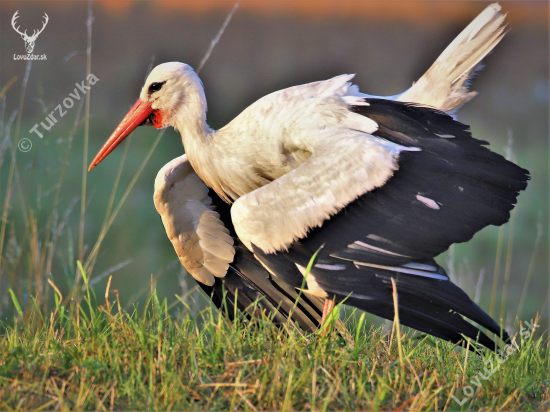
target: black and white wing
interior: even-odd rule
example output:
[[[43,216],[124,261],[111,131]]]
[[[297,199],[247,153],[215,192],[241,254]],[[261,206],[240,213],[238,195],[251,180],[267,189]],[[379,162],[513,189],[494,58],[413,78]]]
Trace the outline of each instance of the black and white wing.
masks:
[[[259,317],[267,316],[276,324],[280,325],[290,317],[294,321],[305,331],[312,332],[318,328],[322,315],[323,299],[313,296],[303,296],[299,299],[295,288],[284,282],[277,282],[236,237],[230,217],[230,207],[202,182],[183,155],[171,161],[160,170],[156,178],[154,199],[156,208],[160,215],[168,236],[182,264],[217,306],[230,318],[234,316],[235,303],[239,310],[246,314]]]
[[[349,298],[346,303],[388,319],[394,319],[391,278],[395,278],[399,295],[400,321],[406,325],[453,342],[463,342],[463,335],[494,349],[494,343],[476,327],[464,320],[463,316],[507,339],[507,334],[459,288],[449,280],[444,270],[434,261],[434,257],[447,250],[451,244],[468,241],[477,232],[487,225],[503,225],[508,219],[520,191],[525,189],[529,178],[528,172],[485,147],[487,143],[473,138],[468,127],[437,110],[413,104],[377,99],[364,99],[361,105],[351,106],[349,110],[375,121],[379,127],[371,135],[400,146],[421,149],[417,151],[400,151],[397,162],[399,167],[383,185],[363,194],[288,247],[275,253],[252,244],[254,254],[273,272],[285,275],[303,273],[314,252],[321,248],[307,281],[310,292],[321,297]],[[266,190],[278,180],[258,190]]]

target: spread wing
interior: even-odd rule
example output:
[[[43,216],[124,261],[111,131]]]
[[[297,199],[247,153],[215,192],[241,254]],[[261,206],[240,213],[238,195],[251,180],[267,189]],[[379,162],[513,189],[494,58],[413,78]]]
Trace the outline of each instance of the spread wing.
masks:
[[[160,215],[168,236],[181,262],[203,290],[210,296],[214,304],[232,320],[236,307],[246,315],[260,318],[267,317],[279,326],[289,318],[298,323],[301,328],[307,332],[312,332],[317,329],[321,321],[324,300],[315,296],[298,296],[296,289],[275,274],[270,274],[253,255],[236,237],[230,217],[230,207],[202,182],[187,161],[187,156],[183,155],[171,161],[160,170],[156,179],[154,196],[155,206]],[[347,332],[340,321],[337,326],[344,337],[348,338]],[[300,279],[292,279],[293,283]]]
[[[454,342],[461,342],[462,334],[473,338],[480,337],[480,341],[490,348],[492,342],[475,327],[465,321],[460,315],[466,316],[495,333],[501,333],[498,325],[449,280],[445,272],[433,259],[454,243],[467,241],[478,231],[489,224],[500,225],[507,221],[520,190],[525,189],[529,176],[528,172],[485,147],[486,143],[473,138],[466,126],[437,110],[412,104],[376,99],[365,99],[361,106],[351,106],[350,110],[374,120],[379,127],[371,136],[403,146],[416,147],[421,151],[401,151],[397,160],[398,168],[384,184],[363,194],[329,218],[325,216],[321,226],[313,228],[287,249],[273,253],[252,241],[253,252],[267,266],[271,268],[295,266],[294,272],[302,271],[315,251],[322,247],[315,265],[308,278],[308,287],[313,294],[324,297],[350,298],[347,303],[389,319],[393,319],[390,277],[396,278],[400,300],[400,318],[404,324]],[[278,193],[284,193],[286,181],[279,179],[259,189],[265,192],[256,204],[249,203],[251,208],[261,208],[263,198],[276,204]],[[283,201],[270,209],[284,216],[292,213]],[[262,222],[266,226],[279,221],[274,215]],[[267,195],[271,187],[278,188]]]

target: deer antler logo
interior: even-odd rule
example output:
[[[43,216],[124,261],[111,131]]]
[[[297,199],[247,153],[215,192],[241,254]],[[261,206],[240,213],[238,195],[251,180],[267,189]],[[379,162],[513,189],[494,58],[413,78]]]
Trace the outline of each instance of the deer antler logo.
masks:
[[[32,36],[28,36],[26,32],[21,32],[17,26],[16,28],[16,21],[19,16],[19,11],[16,11],[12,18],[12,26],[17,33],[19,33],[25,42],[25,46],[27,53],[31,54],[35,46],[35,42],[39,34],[43,31],[49,20],[48,14],[44,13],[44,20],[42,28],[39,30],[34,30]]]

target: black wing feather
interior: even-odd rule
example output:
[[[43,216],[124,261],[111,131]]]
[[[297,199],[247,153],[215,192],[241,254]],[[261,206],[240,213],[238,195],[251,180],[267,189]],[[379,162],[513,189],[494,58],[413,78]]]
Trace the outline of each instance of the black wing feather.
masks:
[[[413,104],[377,99],[364,99],[368,105],[352,106],[350,110],[373,119],[380,126],[373,135],[404,146],[420,148],[420,151],[403,151],[398,158],[399,169],[383,186],[361,196],[284,252],[266,254],[254,247],[255,256],[275,274],[297,288],[303,280],[295,265],[306,267],[314,252],[321,248],[310,275],[330,296],[354,306],[390,320],[394,318],[391,278],[395,278],[399,297],[400,320],[403,324],[455,343],[465,344],[464,337],[475,339],[490,349],[495,349],[495,344],[477,327],[466,321],[463,316],[507,340],[509,335],[460,289],[449,280],[445,271],[432,259],[449,248],[450,244],[468,241],[476,232],[489,225],[501,225],[507,222],[520,191],[526,189],[529,172],[484,147],[489,143],[473,138],[467,126],[438,110]]]
[[[493,350],[496,348],[494,342],[476,326],[463,320],[463,316],[486,328],[506,340],[510,339],[507,333],[457,286],[448,280],[441,280],[400,273],[387,269],[364,267],[355,267],[350,261],[346,270],[334,271],[320,269],[314,265],[310,273],[330,297],[389,320],[394,320],[394,311],[391,278],[395,280],[398,293],[399,315],[402,324],[464,346],[466,345],[465,337],[470,338]],[[283,261],[292,262],[302,266],[307,265],[310,254],[301,246],[293,246],[288,252],[273,254],[266,254],[258,248],[254,247],[255,256],[272,271],[285,265]],[[337,259],[321,259],[315,261],[325,265],[342,263]],[[445,272],[442,268],[432,261],[440,275]]]

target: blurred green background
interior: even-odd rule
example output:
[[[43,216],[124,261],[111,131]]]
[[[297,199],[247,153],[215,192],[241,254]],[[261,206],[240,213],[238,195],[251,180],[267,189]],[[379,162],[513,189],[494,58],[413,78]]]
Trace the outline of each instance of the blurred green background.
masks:
[[[76,104],[42,139],[28,131],[43,120],[86,77],[87,1],[1,1],[0,8],[0,89],[17,75],[0,106],[0,207],[9,203],[0,268],[0,316],[4,319],[14,312],[7,288],[13,288],[25,305],[33,294],[43,293],[53,302],[45,277],[50,276],[65,296],[74,281],[78,246],[84,141],[83,109],[72,145],[56,211],[60,223],[66,215],[68,225],[58,228],[55,246],[46,232],[78,108]],[[255,100],[272,91],[345,73],[357,73],[355,81],[365,93],[389,96],[403,91],[424,72],[451,40],[489,3],[482,2],[388,1],[243,1],[201,73],[209,105],[208,123],[219,129]],[[496,260],[499,228],[485,228],[470,243],[458,245],[437,260],[450,270],[455,280],[488,311],[497,267],[495,314],[499,317],[503,287],[508,291],[503,307],[505,325],[513,324],[530,265],[531,275],[520,319],[529,320],[539,311],[548,320],[548,2],[501,2],[511,30],[485,62],[486,66],[474,80],[471,88],[480,94],[460,111],[458,119],[471,126],[475,137],[491,142],[491,149],[503,154],[512,136],[515,161],[531,171],[532,179],[526,192],[520,195],[513,221],[501,231],[501,256]],[[234,2],[100,1],[93,3],[91,71],[99,80],[91,90],[88,164],[137,97],[151,62],[183,61],[196,68]],[[195,284],[180,266],[152,202],[153,184],[158,169],[184,151],[178,134],[171,129],[166,132],[106,236],[91,275],[99,296],[103,295],[109,273],[113,275],[111,289],[118,289],[123,306],[147,297],[153,273],[159,294],[174,302],[174,294],[185,294]],[[97,239],[123,150],[121,146],[88,176],[84,240],[86,258]],[[13,59],[14,54],[25,54],[24,43],[9,23],[17,9],[22,30],[40,27],[44,11],[49,15],[49,24],[36,40],[35,54],[46,54],[48,60],[32,62],[24,98],[21,93],[27,62]],[[159,132],[143,126],[134,133],[117,194],[119,199]],[[50,250],[52,269],[39,271],[40,257],[32,249]],[[23,137],[31,140],[33,147],[28,153],[12,149],[12,143]],[[16,157],[10,200],[5,202],[13,152]],[[533,256],[538,222],[543,230],[540,246]],[[20,132],[16,133],[18,118],[13,115],[21,103]],[[187,297],[205,303],[197,290]]]

